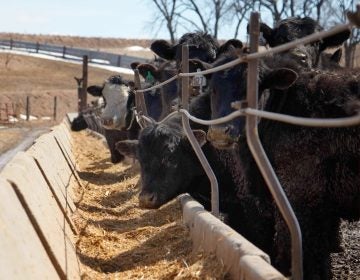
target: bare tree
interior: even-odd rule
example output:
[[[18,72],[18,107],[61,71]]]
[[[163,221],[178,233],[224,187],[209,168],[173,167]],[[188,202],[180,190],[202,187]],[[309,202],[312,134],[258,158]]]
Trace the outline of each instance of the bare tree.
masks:
[[[357,1],[353,0],[337,0],[335,1],[329,1],[326,7],[327,17],[328,21],[327,22],[323,20],[325,25],[334,25],[347,22],[346,11],[354,11],[356,8]],[[344,43],[345,66],[350,68],[354,67],[355,61],[356,48],[360,41],[360,29],[353,29],[349,39]]]
[[[287,14],[287,10],[289,7],[289,0],[277,1],[279,0],[259,0],[260,9],[264,8],[268,10],[272,14],[273,18],[274,24],[280,20]]]
[[[184,12],[189,12],[197,17],[200,22],[202,28],[193,21],[191,22],[193,26],[207,33],[212,34],[216,39],[218,36],[219,26],[225,15],[231,8],[231,1],[229,0],[182,0],[182,7],[184,8]],[[181,17],[189,22],[191,20],[185,19],[185,15]]]
[[[158,22],[160,19],[160,27],[165,21],[167,29],[169,33],[171,42],[174,43],[175,39],[177,23],[178,18],[176,9],[178,8],[177,3],[178,5],[177,0],[152,0],[152,1],[155,5],[160,13],[162,17],[158,18],[158,17],[155,18],[155,22]]]
[[[235,27],[234,38],[237,38],[239,34],[239,30],[241,23],[245,20],[249,20],[249,17],[250,11],[255,10],[255,8],[256,0],[233,0],[233,2],[231,5],[231,7],[233,14],[236,18],[237,19]]]
[[[302,2],[302,15],[314,18],[317,22],[320,22],[322,9],[324,4],[329,1],[325,0],[305,0],[303,1]]]

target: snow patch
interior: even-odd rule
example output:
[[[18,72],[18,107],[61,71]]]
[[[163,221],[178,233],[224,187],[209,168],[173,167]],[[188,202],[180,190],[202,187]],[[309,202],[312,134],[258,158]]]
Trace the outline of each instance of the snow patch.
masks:
[[[150,50],[149,48],[145,48],[140,46],[132,46],[124,48],[125,50],[132,51],[150,51]]]

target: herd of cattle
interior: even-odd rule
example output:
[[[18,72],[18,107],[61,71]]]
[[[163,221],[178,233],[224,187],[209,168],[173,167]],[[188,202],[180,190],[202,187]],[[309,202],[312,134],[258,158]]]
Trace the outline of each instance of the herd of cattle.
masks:
[[[359,220],[360,213],[360,125],[340,128],[312,128],[261,119],[258,125],[259,136],[272,165],[299,221],[302,232],[304,258],[304,279],[331,279],[330,253],[341,250],[339,232],[340,219]],[[211,202],[210,183],[184,132],[180,114],[165,118],[169,113],[177,108],[181,97],[181,81],[175,80],[159,89],[144,93],[148,114],[153,121],[143,128],[138,124],[135,112],[134,84],[116,75],[106,80],[103,86],[92,86],[87,89],[90,94],[103,97],[105,103],[101,116],[113,163],[119,162],[126,156],[134,157],[139,161],[141,169],[141,191],[139,195],[140,207],[157,208],[182,193],[188,192],[209,210]],[[191,127],[219,181],[220,209],[225,222],[257,246],[270,255],[273,265],[285,275],[290,275],[291,257],[291,248],[289,231],[250,152],[245,135],[245,118],[241,117],[222,125],[208,127],[191,122]],[[259,92],[264,110],[288,115],[311,118],[339,118],[355,115],[360,110],[360,71],[340,67],[341,48],[332,54],[322,52],[327,49],[337,47],[349,38],[351,30],[347,30],[322,40],[275,55],[270,55],[259,61]],[[132,63],[132,67],[144,77],[143,88],[162,82],[178,73],[181,68],[181,46],[186,43],[189,47],[189,62],[190,72],[207,69],[229,62],[248,52],[247,48],[237,39],[230,40],[220,46],[211,36],[198,32],[184,34],[175,46],[163,40],[153,42],[150,49],[161,58],[149,64]],[[200,89],[190,85],[190,99],[189,112],[197,118],[208,120],[225,116],[233,112],[231,102],[246,99],[247,63],[241,63],[233,67],[205,76],[207,83]],[[261,31],[270,48],[322,30],[321,26],[310,18],[289,18],[279,22],[274,29],[261,23]],[[73,123],[73,130],[81,129],[81,114]]]

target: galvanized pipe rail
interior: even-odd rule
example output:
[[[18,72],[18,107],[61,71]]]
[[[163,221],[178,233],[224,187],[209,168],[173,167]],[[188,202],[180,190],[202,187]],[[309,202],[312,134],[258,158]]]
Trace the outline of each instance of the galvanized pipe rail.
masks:
[[[289,201],[267,156],[259,138],[258,129],[258,116],[248,115],[246,118],[246,137],[249,148],[268,187],[274,199],[277,206],[289,229],[291,237],[291,263],[292,279],[297,280],[303,280],[302,238],[301,230],[297,219]],[[253,59],[248,62],[247,89],[247,103],[250,108],[258,108],[258,59]],[[258,41],[260,30],[259,12],[252,12],[250,19],[250,52],[254,53],[258,51]]]

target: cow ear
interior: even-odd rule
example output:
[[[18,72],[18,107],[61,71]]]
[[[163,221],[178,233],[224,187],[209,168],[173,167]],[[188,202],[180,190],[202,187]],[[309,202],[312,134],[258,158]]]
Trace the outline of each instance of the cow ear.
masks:
[[[327,48],[335,47],[339,46],[345,42],[350,36],[351,35],[351,31],[350,30],[346,30],[342,32],[341,32],[329,37],[324,38],[321,42],[320,45],[320,51],[322,51],[326,49]]]
[[[116,143],[115,146],[116,150],[121,154],[131,158],[137,158],[137,154],[138,140],[124,140]]]
[[[196,139],[200,146],[201,147],[206,144],[207,140],[206,137],[206,132],[202,130],[198,129],[199,130],[192,130],[193,133]]]
[[[156,54],[162,58],[169,60],[174,60],[175,58],[175,50],[174,46],[170,45],[167,41],[163,40],[156,40],[151,44],[150,49]]]
[[[222,45],[221,45],[217,53],[217,57],[218,56],[223,53],[227,52],[230,48],[241,49],[243,48],[243,44],[240,40],[236,39],[231,39],[227,41]]]
[[[342,50],[341,48],[339,49],[332,54],[330,59],[332,59],[330,60],[339,64],[342,56]]]
[[[284,90],[288,88],[297,80],[298,76],[296,72],[290,69],[286,68],[280,68],[278,69],[273,70],[263,79],[262,86],[264,88],[268,88]]]
[[[272,46],[273,29],[269,27],[269,26],[264,23],[260,23],[260,32],[262,32],[262,35],[269,45]],[[249,24],[248,26],[248,34],[249,32]]]
[[[157,80],[159,80],[159,73],[158,68],[151,64],[145,63],[137,66],[137,68],[141,76],[146,80],[151,80],[151,77],[153,77]]]
[[[93,96],[98,97],[102,96],[102,93],[103,87],[97,86],[98,85],[95,85],[87,87],[87,92]]]
[[[131,69],[135,70],[140,63],[141,62],[135,61],[137,62],[133,62],[130,64],[131,68]]]

